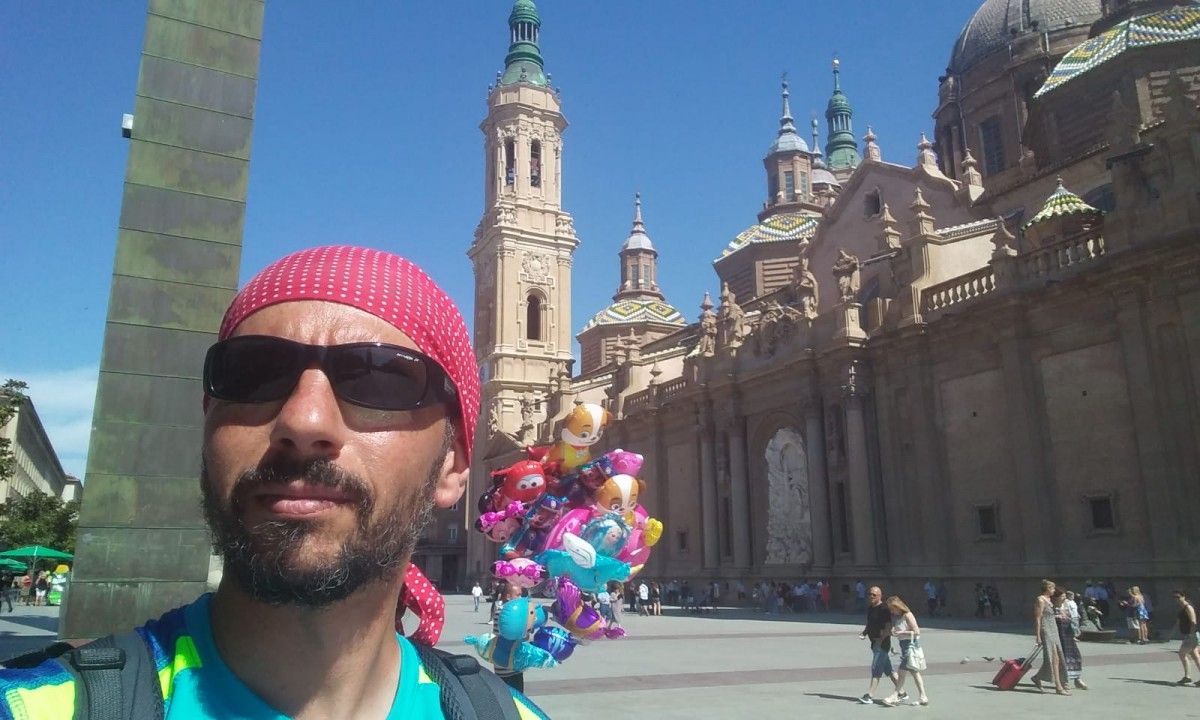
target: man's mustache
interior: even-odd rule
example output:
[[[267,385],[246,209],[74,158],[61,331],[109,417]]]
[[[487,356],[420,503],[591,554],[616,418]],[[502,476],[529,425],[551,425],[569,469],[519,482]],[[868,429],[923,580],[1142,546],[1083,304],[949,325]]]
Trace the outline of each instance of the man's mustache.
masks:
[[[257,466],[242,473],[234,484],[231,495],[232,506],[235,511],[240,511],[241,502],[256,491],[275,485],[286,485],[297,480],[311,486],[331,488],[344,494],[357,504],[359,512],[369,515],[374,505],[374,495],[369,485],[359,476],[346,470],[327,458],[292,459],[288,458],[276,458],[262,462]]]

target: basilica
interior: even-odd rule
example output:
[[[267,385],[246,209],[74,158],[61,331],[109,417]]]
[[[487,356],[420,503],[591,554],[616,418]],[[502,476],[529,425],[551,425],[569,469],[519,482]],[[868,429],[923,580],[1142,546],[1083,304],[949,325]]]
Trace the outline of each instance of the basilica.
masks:
[[[907,148],[881,148],[870,128],[856,136],[851,103],[834,61],[822,149],[817,127],[797,127],[784,81],[779,126],[764,158],[763,205],[747,209],[749,227],[732,239],[712,238],[717,297],[666,298],[657,281],[658,254],[636,198],[613,301],[578,329],[570,327],[574,224],[561,202],[565,119],[540,51],[541,18],[532,0],[516,0],[509,18],[510,45],[504,69],[489,92],[485,121],[485,207],[468,252],[476,279],[474,342],[483,382],[483,406],[468,499],[480,495],[490,472],[520,459],[527,445],[551,441],[576,402],[602,404],[613,417],[601,448],[627,447],[645,454],[646,503],[667,527],[644,574],[653,578],[727,583],[828,578],[838,604],[860,577],[914,597],[929,577],[945,582],[952,607],[967,608],[980,581],[1013,598],[1033,594],[1038,579],[1135,581],[1164,595],[1174,586],[1194,588],[1200,575],[1200,200],[1200,4],[1149,0],[985,0],[953,42],[945,75],[928,81],[934,131]],[[424,540],[418,559],[446,587],[485,577],[494,548],[476,532]],[[470,527],[477,509],[466,502],[442,528]]]

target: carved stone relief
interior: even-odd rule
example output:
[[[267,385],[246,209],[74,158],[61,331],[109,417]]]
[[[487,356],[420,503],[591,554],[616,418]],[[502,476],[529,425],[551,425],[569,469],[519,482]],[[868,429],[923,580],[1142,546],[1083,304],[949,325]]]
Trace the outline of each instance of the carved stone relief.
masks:
[[[800,433],[791,427],[778,430],[767,445],[765,452],[768,486],[768,508],[766,558],[766,564],[795,564],[804,565],[812,563],[812,519],[806,451]]]

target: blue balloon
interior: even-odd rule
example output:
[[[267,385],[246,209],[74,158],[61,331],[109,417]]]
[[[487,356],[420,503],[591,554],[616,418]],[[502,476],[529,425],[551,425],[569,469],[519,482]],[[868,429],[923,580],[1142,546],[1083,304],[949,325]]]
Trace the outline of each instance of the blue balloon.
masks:
[[[538,629],[532,638],[532,644],[548,653],[557,661],[561,663],[570,657],[578,643],[571,633],[562,628],[549,626]]]

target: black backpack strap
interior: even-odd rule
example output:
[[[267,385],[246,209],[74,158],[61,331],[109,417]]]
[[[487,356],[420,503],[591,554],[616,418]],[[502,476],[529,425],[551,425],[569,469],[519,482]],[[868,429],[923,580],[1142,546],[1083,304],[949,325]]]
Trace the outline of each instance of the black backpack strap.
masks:
[[[54,659],[75,648],[70,644],[62,641],[4,660],[0,665],[7,669],[30,669],[38,666],[48,660]]]
[[[447,720],[520,720],[520,716],[508,685],[492,672],[481,667],[473,656],[452,654],[432,647],[414,643],[422,664],[428,674],[440,686],[442,711]]]
[[[137,632],[130,632],[105,637],[76,648],[64,643],[57,643],[6,663],[6,667],[20,667],[9,663],[20,661],[31,661],[38,655],[42,660],[56,658],[76,679],[76,694],[74,720],[164,720],[164,703],[153,657],[149,647]]]

